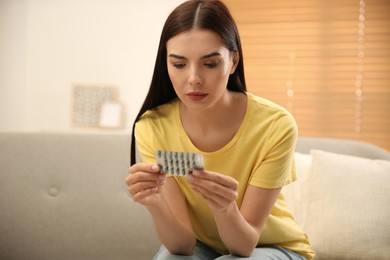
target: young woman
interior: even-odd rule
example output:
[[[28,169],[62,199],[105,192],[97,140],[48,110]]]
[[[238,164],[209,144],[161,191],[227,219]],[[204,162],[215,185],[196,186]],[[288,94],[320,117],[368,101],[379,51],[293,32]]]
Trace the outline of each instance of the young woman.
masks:
[[[180,5],[169,15],[162,32],[153,77],[147,97],[134,123],[129,174],[125,181],[133,199],[147,208],[151,215],[159,238],[163,245],[154,259],[238,259],[243,256],[252,259],[311,259],[314,255],[306,235],[295,222],[280,193],[283,186],[295,180],[294,151],[297,135],[297,129],[294,119],[286,110],[275,104],[246,91],[241,43],[235,22],[224,4],[215,0],[191,0]],[[205,165],[204,170],[195,170],[186,177],[161,174],[155,155],[156,150],[166,150],[203,153]],[[135,143],[142,159],[142,163],[135,163]]]

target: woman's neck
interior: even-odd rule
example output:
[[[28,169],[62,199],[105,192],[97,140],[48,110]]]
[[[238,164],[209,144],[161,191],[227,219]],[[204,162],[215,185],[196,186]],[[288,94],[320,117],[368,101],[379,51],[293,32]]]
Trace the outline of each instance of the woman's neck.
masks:
[[[201,110],[190,109],[180,102],[180,114],[183,119],[188,119],[197,124],[206,126],[209,125],[219,125],[225,121],[231,119],[238,111],[240,107],[246,109],[246,97],[244,93],[228,91],[217,103],[207,109]]]
[[[191,140],[198,149],[205,151],[214,151],[226,145],[234,136],[240,127],[246,113],[247,103],[247,98],[245,94],[237,92],[230,92],[229,97],[222,101],[218,104],[205,110],[190,110],[181,103],[180,106],[180,117],[184,129]]]

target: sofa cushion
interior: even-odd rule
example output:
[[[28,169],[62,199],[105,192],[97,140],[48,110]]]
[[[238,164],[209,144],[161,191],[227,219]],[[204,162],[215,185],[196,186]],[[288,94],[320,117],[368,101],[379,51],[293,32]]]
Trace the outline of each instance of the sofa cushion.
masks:
[[[295,219],[298,224],[302,227],[304,227],[306,219],[307,212],[307,208],[308,178],[310,171],[312,156],[309,154],[295,152],[295,160],[297,177],[297,181],[294,182],[284,187],[282,192],[285,196],[286,202],[289,208],[293,213]]]
[[[369,159],[314,150],[312,154],[312,163],[308,180],[308,193],[307,216],[304,228],[308,234],[318,259],[334,259],[342,257],[344,259],[388,259],[390,252],[390,199],[388,191],[388,186],[390,182],[390,161]]]
[[[0,141],[0,259],[14,260],[25,259],[54,259],[58,260],[79,259],[87,260],[106,259],[151,259],[160,246],[150,216],[145,207],[132,201],[128,195],[127,188],[124,182],[129,164],[129,152],[130,138],[126,135],[92,134],[1,133]]]

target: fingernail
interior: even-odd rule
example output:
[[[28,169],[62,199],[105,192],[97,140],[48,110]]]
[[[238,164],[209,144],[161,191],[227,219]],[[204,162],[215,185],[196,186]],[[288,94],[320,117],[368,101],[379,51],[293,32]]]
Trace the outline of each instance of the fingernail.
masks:
[[[192,174],[196,176],[200,176],[201,174],[202,173],[198,170],[196,170],[194,169],[192,173]]]
[[[152,168],[153,171],[155,172],[159,171],[159,166],[157,165],[153,165]]]
[[[152,188],[153,193],[154,192],[157,192],[158,191],[158,187],[156,187]]]

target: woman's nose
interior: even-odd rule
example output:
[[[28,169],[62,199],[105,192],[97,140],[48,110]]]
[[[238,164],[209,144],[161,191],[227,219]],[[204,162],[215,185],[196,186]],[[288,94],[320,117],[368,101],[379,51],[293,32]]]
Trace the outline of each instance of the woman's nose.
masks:
[[[201,85],[202,83],[202,79],[198,72],[194,70],[190,73],[188,81],[190,85],[196,86],[197,85]]]

